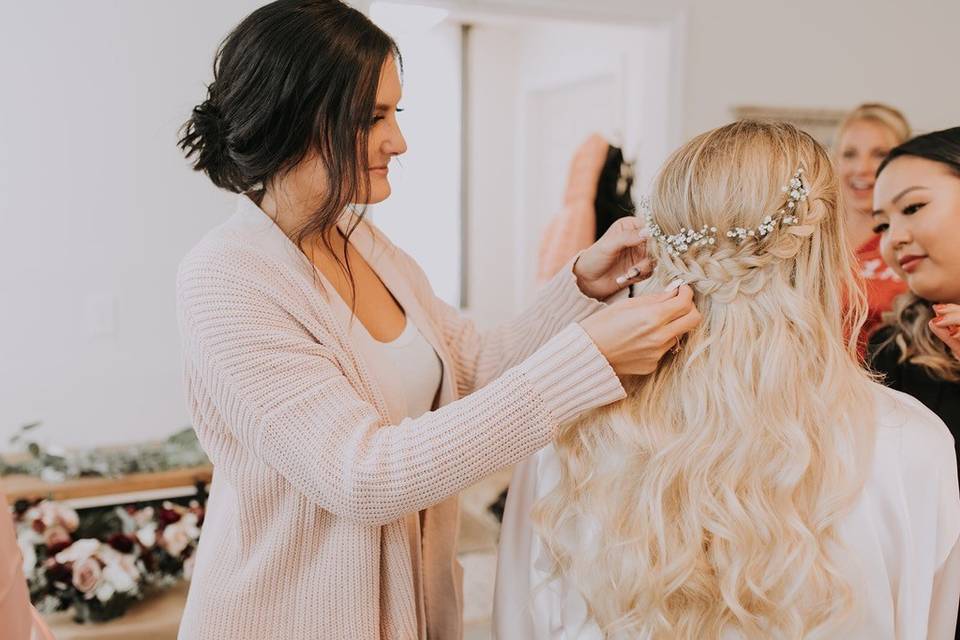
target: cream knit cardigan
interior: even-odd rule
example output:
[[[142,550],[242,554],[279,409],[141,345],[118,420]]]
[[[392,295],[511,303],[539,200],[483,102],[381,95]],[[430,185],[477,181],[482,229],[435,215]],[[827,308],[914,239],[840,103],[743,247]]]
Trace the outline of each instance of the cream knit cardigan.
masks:
[[[422,270],[367,222],[358,227],[356,247],[373,246],[364,256],[438,354],[444,367],[438,410],[391,425],[383,394],[321,290],[312,264],[247,196],[241,196],[236,215],[207,235],[181,262],[176,289],[189,405],[199,439],[213,463],[214,474],[203,533],[179,637],[184,640],[349,639],[459,639],[462,635],[462,572],[454,554],[459,517],[456,493],[492,472],[515,463],[549,443],[559,424],[582,412],[621,399],[625,393],[610,366],[577,322],[603,306],[579,292],[570,266],[547,285],[530,309],[507,326],[483,333],[434,295]],[[405,515],[422,511],[422,579],[426,621],[419,625]]]

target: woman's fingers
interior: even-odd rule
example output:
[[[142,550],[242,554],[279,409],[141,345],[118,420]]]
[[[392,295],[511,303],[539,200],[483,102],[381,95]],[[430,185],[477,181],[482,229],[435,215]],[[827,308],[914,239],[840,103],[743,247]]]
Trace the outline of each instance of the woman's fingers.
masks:
[[[947,327],[960,326],[960,305],[952,304],[940,304],[933,307],[937,317],[932,320],[933,324],[939,327]]]
[[[929,326],[931,330],[938,338],[944,342],[955,356],[960,360],[960,305],[954,304],[937,304],[932,307],[937,316],[929,322]]]
[[[696,311],[693,302],[693,291],[691,287],[687,285],[681,285],[675,289],[663,293],[670,297],[660,304],[658,310],[660,314],[658,319],[661,325],[667,325],[688,314],[692,311]]]
[[[623,286],[636,283],[646,279],[652,274],[655,264],[652,258],[646,257],[635,264],[624,274],[616,278],[616,284]]]
[[[702,317],[696,307],[691,307],[689,312],[675,319],[667,324],[665,328],[668,336],[668,342],[672,346],[675,340],[685,335],[694,329],[700,324]]]
[[[931,330],[938,338],[944,342],[955,356],[960,360],[960,330],[957,329],[957,326],[938,326],[931,321],[929,325]]]
[[[646,254],[645,247],[649,236],[639,219],[633,216],[629,216],[618,220],[604,233],[599,242],[606,253],[615,256],[628,249],[635,249],[641,252],[641,258]]]

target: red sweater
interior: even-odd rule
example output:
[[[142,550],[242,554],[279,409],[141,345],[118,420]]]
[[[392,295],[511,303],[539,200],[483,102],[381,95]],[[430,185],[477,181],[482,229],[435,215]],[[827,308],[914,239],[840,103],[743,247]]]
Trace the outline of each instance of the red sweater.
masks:
[[[875,235],[855,251],[860,267],[860,275],[865,281],[868,305],[868,318],[861,331],[859,342],[862,353],[870,334],[882,325],[882,314],[892,309],[894,299],[899,295],[907,291],[907,286],[899,277],[896,272],[884,263],[879,250],[880,236]]]

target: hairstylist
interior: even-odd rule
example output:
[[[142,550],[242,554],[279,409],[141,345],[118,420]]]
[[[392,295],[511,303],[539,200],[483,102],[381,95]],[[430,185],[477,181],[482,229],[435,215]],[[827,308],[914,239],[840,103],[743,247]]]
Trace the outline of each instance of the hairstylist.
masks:
[[[625,396],[617,375],[651,373],[662,355],[699,321],[689,288],[605,305],[601,301],[650,272],[638,221],[623,220],[549,282],[529,309],[507,325],[484,333],[434,296],[421,268],[362,217],[362,205],[387,198],[389,161],[407,149],[396,119],[400,97],[399,54],[392,40],[359,12],[336,0],[280,0],[254,11],[226,39],[219,50],[207,99],[193,110],[180,145],[215,185],[239,194],[236,215],[207,235],[183,261],[178,276],[178,300],[189,400],[197,433],[215,468],[202,540],[180,633],[180,638],[319,638],[454,639],[462,637],[461,571],[454,555],[458,518],[457,492],[490,473],[521,460],[549,442],[563,421]],[[633,278],[620,285],[617,278],[634,265]]]

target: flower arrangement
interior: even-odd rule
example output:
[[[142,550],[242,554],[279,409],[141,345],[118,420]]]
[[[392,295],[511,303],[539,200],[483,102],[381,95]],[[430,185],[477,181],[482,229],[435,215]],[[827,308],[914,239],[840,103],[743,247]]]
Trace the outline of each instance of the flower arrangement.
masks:
[[[176,432],[163,441],[117,447],[69,451],[57,445],[44,445],[37,433],[41,426],[40,421],[21,426],[9,440],[8,451],[20,454],[15,462],[0,456],[0,475],[20,474],[38,477],[47,482],[61,482],[65,480],[84,477],[117,477],[126,474],[163,471],[207,465],[209,460],[202,450],[193,429],[188,427]]]
[[[193,499],[183,505],[172,501],[142,505],[128,505],[85,510],[82,514],[59,503],[47,500],[34,503],[20,501],[12,508],[22,557],[32,602],[43,613],[72,609],[77,622],[101,622],[124,615],[129,606],[149,593],[168,588],[182,578],[190,579],[204,513],[202,502],[204,493],[199,491],[200,500]]]

